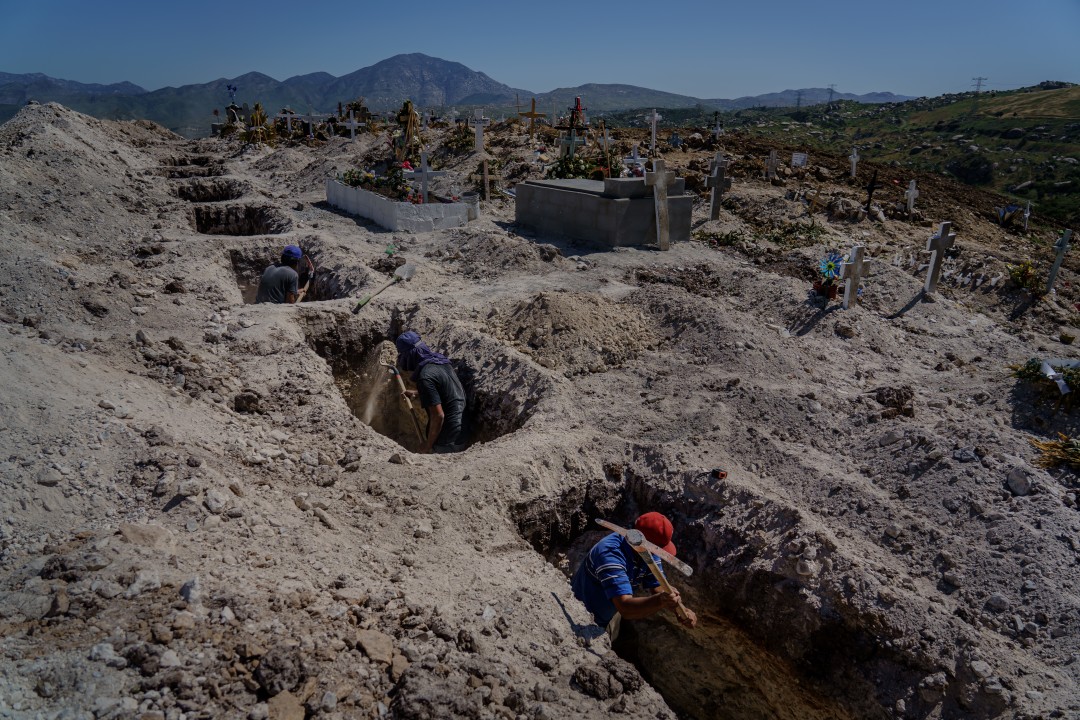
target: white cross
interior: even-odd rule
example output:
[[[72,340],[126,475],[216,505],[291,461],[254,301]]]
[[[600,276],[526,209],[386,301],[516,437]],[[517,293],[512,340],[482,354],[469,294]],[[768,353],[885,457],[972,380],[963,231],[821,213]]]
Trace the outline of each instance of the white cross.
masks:
[[[422,118],[422,129],[427,129],[431,118],[431,114],[430,111],[424,111]]]
[[[654,171],[646,173],[646,185],[653,187],[656,222],[656,232],[659,249],[665,251],[670,249],[668,213],[667,185],[675,178],[674,172],[665,170],[663,159],[653,159],[653,165]]]
[[[491,121],[484,117],[482,108],[477,108],[474,112],[474,117],[472,121],[475,129],[475,136],[474,151],[480,153],[484,151],[484,138],[483,133],[484,127]]]
[[[354,115],[354,110],[350,109],[349,118],[347,122],[342,123],[342,125],[350,130],[350,140],[355,141],[355,130],[359,127],[366,127],[366,123],[356,121]]]
[[[627,165],[632,170],[642,164],[642,159],[639,155],[639,145],[634,143],[632,155],[623,159],[623,164]]]
[[[719,219],[722,194],[731,187],[731,179],[725,177],[728,162],[721,153],[717,153],[716,157],[711,164],[711,173],[707,180],[707,187],[712,189],[710,204],[710,219],[715,220]]]
[[[1026,204],[1024,215],[1023,214],[1024,220],[1024,231],[1027,232],[1028,230],[1028,225],[1030,214],[1030,206],[1031,204],[1029,199]]]
[[[292,119],[297,116],[291,111],[281,111],[275,118],[282,118],[286,119],[288,132],[291,134],[292,130]]]
[[[651,154],[655,153],[656,141],[656,134],[657,122],[663,117],[656,113],[655,108],[650,115],[644,117],[651,123],[651,130],[650,153]]]
[[[771,150],[766,165],[766,179],[771,180],[776,177],[776,170],[778,163],[777,153],[776,150]]]
[[[575,128],[571,128],[565,136],[560,140],[560,157],[567,156],[575,156],[577,146],[584,146],[586,141],[584,137],[577,137]]]
[[[869,261],[864,259],[865,246],[855,245],[843,265],[841,278],[845,280],[845,288],[842,308],[848,310],[857,297],[859,284],[862,277],[867,273]]]
[[[907,212],[910,217],[913,212],[916,198],[919,197],[919,192],[916,186],[916,180],[912,179],[907,190],[904,195],[907,200]]]
[[[404,171],[402,174],[411,178],[420,177],[422,198],[424,204],[429,203],[428,182],[429,178],[446,175],[447,171],[435,171],[431,170],[428,164],[428,156],[426,151],[421,151],[420,170]]]
[[[720,136],[724,134],[724,131],[718,119],[714,130],[715,138],[718,142],[720,137]]]
[[[860,159],[857,148],[853,147],[852,152],[848,159],[851,161],[851,177],[854,179],[856,176],[857,165]]]
[[[951,232],[952,222],[941,222],[938,234],[929,239],[926,249],[932,252],[926,280],[923,293],[928,294],[935,292],[944,258],[944,254],[955,242],[956,234]]]
[[[313,136],[314,123],[318,122],[331,116],[327,114],[315,114],[309,110],[308,114],[299,118],[301,120],[308,124],[308,134]]]
[[[1048,281],[1046,289],[1047,295],[1051,292],[1059,270],[1063,262],[1065,254],[1070,248],[1069,241],[1072,234],[1072,229],[1066,229],[1055,245],[1057,253],[1055,261],[1049,273]]]

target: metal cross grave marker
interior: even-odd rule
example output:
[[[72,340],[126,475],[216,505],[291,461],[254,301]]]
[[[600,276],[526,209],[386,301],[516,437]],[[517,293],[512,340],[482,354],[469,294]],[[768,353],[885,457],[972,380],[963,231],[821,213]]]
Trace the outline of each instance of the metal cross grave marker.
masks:
[[[668,209],[668,185],[674,178],[674,172],[665,170],[663,159],[653,159],[653,172],[646,172],[646,185],[653,187],[656,222],[656,234],[660,251],[666,251],[670,249]]]
[[[944,258],[944,254],[955,242],[956,234],[951,232],[952,223],[947,221],[941,223],[938,233],[928,240],[927,250],[931,252],[931,256],[927,276],[924,287],[924,294],[930,294],[935,292]]]
[[[844,262],[841,277],[845,281],[843,302],[842,306],[845,310],[850,308],[851,304],[856,300],[861,279],[867,272],[869,261],[864,259],[865,246],[857,245],[852,248],[847,260]]]
[[[1066,229],[1054,246],[1057,253],[1055,261],[1050,270],[1046,290],[1048,295],[1053,289],[1056,278],[1064,259],[1065,254],[1070,248],[1069,241],[1072,234],[1072,229]]]
[[[710,213],[710,220],[715,220],[719,218],[722,196],[724,192],[730,189],[733,180],[725,176],[729,161],[723,157],[722,153],[717,153],[716,157],[711,164],[711,173],[707,180],[707,187],[711,188]]]

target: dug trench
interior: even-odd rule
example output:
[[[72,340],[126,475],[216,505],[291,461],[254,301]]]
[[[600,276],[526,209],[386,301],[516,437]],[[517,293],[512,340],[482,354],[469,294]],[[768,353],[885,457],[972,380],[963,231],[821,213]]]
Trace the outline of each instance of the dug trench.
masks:
[[[302,288],[310,282],[309,288],[301,302],[321,302],[356,296],[359,288],[371,285],[372,279],[366,271],[336,261],[326,253],[318,239],[310,236],[285,240],[278,238],[261,238],[228,250],[229,261],[243,304],[255,304],[261,276],[268,266],[278,261],[283,247],[286,243],[299,245],[314,266],[314,273],[302,262],[300,267],[298,285]]]
[[[191,209],[190,220],[192,228],[201,234],[216,235],[248,236],[285,233],[290,227],[290,222],[273,206],[247,205],[196,205]]]
[[[806,533],[797,510],[767,499],[748,488],[704,474],[679,477],[672,486],[682,490],[663,489],[615,464],[607,465],[605,479],[585,482],[559,496],[534,498],[511,508],[521,536],[569,578],[593,544],[607,533],[594,523],[599,517],[629,528],[640,513],[654,509],[672,519],[679,556],[695,570],[689,578],[671,569],[666,574],[700,620],[696,629],[683,628],[669,612],[637,623],[615,646],[616,652],[632,663],[683,720],[765,720],[890,718],[890,705],[921,677],[879,639],[880,623],[844,607],[843,598],[831,598],[829,604],[817,602],[784,567],[794,557],[803,558]],[[579,678],[582,692],[603,695],[604,687]],[[819,548],[812,562],[830,563],[831,548]]]
[[[410,451],[419,450],[420,436],[427,426],[427,415],[414,400],[413,418],[401,397],[394,377],[386,365],[392,365],[397,358],[392,338],[407,328],[416,329],[430,347],[449,356],[467,396],[464,421],[469,447],[492,442],[525,428],[537,409],[553,391],[553,382],[516,351],[487,336],[440,322],[437,326],[414,312],[403,315],[396,314],[390,321],[358,320],[329,314],[311,319],[306,329],[309,344],[327,363],[334,377],[335,384],[354,416],[377,432]],[[406,372],[401,379],[410,390],[416,388]]]

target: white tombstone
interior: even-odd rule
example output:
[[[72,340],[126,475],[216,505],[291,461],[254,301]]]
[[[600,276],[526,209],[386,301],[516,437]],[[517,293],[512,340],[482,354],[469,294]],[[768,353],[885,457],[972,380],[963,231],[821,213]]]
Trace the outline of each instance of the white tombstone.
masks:
[[[650,154],[655,154],[657,129],[657,122],[662,119],[662,116],[658,115],[655,109],[653,109],[650,115],[646,116],[646,118],[650,123],[651,127],[650,144]]]
[[[1055,261],[1049,273],[1048,282],[1046,288],[1046,293],[1049,294],[1053,289],[1056,278],[1064,259],[1065,254],[1070,248],[1069,241],[1072,234],[1072,229],[1066,229],[1061,237],[1059,238],[1054,247],[1057,252]]]
[[[482,108],[477,108],[474,112],[474,117],[472,121],[475,131],[475,139],[474,148],[475,152],[482,153],[484,150],[484,140],[483,133],[484,127],[491,121],[484,117]]]
[[[919,192],[916,185],[916,180],[912,179],[907,190],[904,195],[907,201],[907,212],[909,217],[912,215],[916,198],[919,197]]]
[[[808,154],[803,152],[793,152],[792,157],[791,165],[793,168],[806,167],[808,160]]]
[[[646,173],[646,185],[653,187],[656,222],[656,231],[658,246],[661,251],[666,251],[670,249],[668,210],[668,198],[667,191],[668,185],[675,177],[674,172],[665,170],[663,159],[653,159],[653,165],[654,171]]]
[[[359,127],[366,127],[366,123],[355,121],[354,110],[350,109],[349,118],[346,122],[342,123],[343,126],[349,129],[350,133],[350,141],[355,141],[355,130]]]
[[[710,209],[710,220],[718,220],[722,197],[723,193],[731,187],[732,179],[725,177],[728,163],[721,153],[717,153],[716,157],[711,164],[711,173],[707,180],[707,187],[711,188]]]
[[[851,164],[851,177],[852,179],[856,178],[857,165],[860,159],[857,148],[853,147],[852,152],[848,159],[850,160]]]
[[[861,279],[867,272],[869,261],[864,259],[865,246],[855,245],[843,265],[841,276],[845,283],[842,308],[846,310],[850,308],[851,304],[857,299],[858,290]]]
[[[776,176],[776,169],[779,163],[776,150],[771,150],[767,161],[766,162],[766,173],[765,175],[767,180],[773,180]]]
[[[927,250],[932,251],[926,280],[924,286],[924,294],[930,294],[935,292],[944,258],[944,254],[955,242],[956,234],[951,232],[952,222],[941,222],[938,233],[928,240]]]
[[[421,194],[424,205],[429,202],[429,193],[428,189],[429,183],[429,178],[446,175],[447,171],[432,171],[428,163],[428,156],[426,151],[421,151],[420,170],[409,171],[405,171],[401,174],[410,178],[420,177],[421,183]]]

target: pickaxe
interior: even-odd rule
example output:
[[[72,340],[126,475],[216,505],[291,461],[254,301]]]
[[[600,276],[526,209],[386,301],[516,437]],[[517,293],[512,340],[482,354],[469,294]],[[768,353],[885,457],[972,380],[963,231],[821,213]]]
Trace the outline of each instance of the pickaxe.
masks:
[[[387,368],[390,373],[396,380],[402,397],[406,403],[411,418],[422,447],[425,441],[425,437],[411,400],[406,393],[406,388],[400,373],[395,365],[385,363],[379,363]]]
[[[688,576],[694,571],[691,567],[666,551],[646,540],[643,533],[636,529],[626,529],[601,519],[596,519],[598,524],[623,536],[630,545],[643,560],[664,592],[672,593],[673,589],[653,558],[653,554],[659,555],[666,563]],[[684,622],[688,620],[687,610],[680,600],[674,611],[680,620]]]

